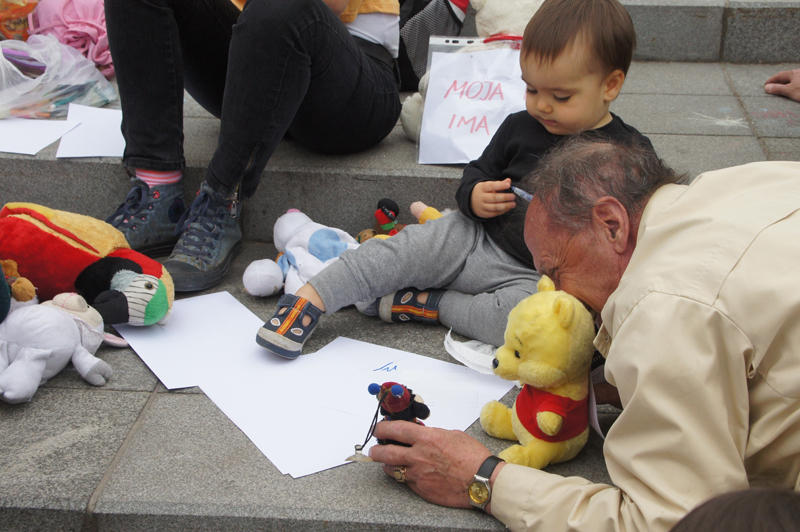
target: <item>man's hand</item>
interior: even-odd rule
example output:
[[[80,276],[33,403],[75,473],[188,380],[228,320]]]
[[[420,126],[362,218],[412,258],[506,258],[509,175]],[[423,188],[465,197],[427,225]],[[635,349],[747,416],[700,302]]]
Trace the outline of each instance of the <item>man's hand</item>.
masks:
[[[515,195],[512,193],[500,193],[510,189],[512,179],[508,178],[502,181],[486,181],[476,184],[472,191],[470,198],[470,207],[475,215],[482,218],[489,218],[498,216],[507,212],[515,207]]]
[[[393,440],[411,444],[411,448],[395,445],[375,445],[370,450],[370,456],[374,461],[383,463],[383,470],[391,477],[395,466],[405,465],[407,483],[412,490],[427,501],[444,506],[463,508],[469,508],[468,486],[484,460],[491,455],[490,451],[478,441],[461,431],[452,431],[428,427],[404,421],[383,421],[378,423],[374,434],[376,438]]]
[[[800,102],[800,68],[795,70],[783,71],[779,72],[768,79],[765,84],[764,90],[770,94],[784,96],[796,101]]]

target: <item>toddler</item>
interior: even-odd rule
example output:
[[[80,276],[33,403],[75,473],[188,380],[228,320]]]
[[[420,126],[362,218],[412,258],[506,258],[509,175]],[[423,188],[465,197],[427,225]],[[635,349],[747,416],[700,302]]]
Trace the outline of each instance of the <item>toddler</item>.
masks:
[[[460,211],[420,225],[410,225],[387,240],[371,239],[357,249],[344,252],[338,260],[311,279],[294,294],[281,296],[276,313],[258,330],[257,343],[281,357],[294,358],[301,354],[304,342],[314,330],[322,313],[330,313],[356,302],[375,300],[372,313],[389,322],[413,321],[442,324],[463,335],[497,346],[502,345],[508,313],[517,303],[535,291],[539,277],[523,238],[525,200],[519,207],[511,188],[535,168],[540,158],[569,135],[583,134],[600,135],[619,141],[638,142],[652,149],[649,140],[609,111],[609,104],[620,94],[635,46],[635,31],[629,14],[617,0],[546,0],[525,28],[520,57],[522,76],[527,86],[526,110],[508,116],[480,157],[466,166],[456,196]]]

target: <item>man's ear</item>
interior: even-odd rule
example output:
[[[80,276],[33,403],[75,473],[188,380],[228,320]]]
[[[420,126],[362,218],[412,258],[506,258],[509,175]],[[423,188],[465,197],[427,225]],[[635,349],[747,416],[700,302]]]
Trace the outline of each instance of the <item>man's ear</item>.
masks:
[[[630,220],[626,209],[615,197],[606,196],[598,199],[592,209],[592,222],[599,237],[612,246],[617,253],[624,253],[627,249],[629,244]]]
[[[625,74],[621,69],[616,69],[609,74],[604,81],[603,90],[604,101],[609,103],[616,99],[620,92],[625,80]]]

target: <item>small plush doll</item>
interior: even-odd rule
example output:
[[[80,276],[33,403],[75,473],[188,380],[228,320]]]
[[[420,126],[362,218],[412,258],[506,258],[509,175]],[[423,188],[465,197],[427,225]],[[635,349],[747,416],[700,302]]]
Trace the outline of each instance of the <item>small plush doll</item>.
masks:
[[[17,403],[29,401],[41,385],[61,371],[71,361],[78,372],[87,382],[96,386],[104,385],[113,373],[111,367],[105,362],[95,357],[94,354],[103,341],[120,347],[128,344],[123,339],[104,333],[102,317],[86,303],[85,299],[74,293],[56,295],[56,299],[40,304],[31,304],[14,308],[0,325],[0,399],[9,403]]]
[[[589,425],[588,397],[590,364],[594,351],[593,343],[594,331],[592,316],[580,301],[562,291],[556,291],[553,282],[544,275],[538,284],[538,292],[521,301],[510,313],[505,334],[505,344],[497,350],[493,363],[495,374],[507,380],[518,380],[524,385],[511,409],[496,400],[484,405],[480,417],[481,426],[491,436],[520,442],[497,455],[508,462],[540,469],[551,463],[563,462],[575,458],[588,439]]]
[[[0,212],[0,257],[16,261],[20,274],[30,280],[36,288],[40,300],[47,300],[62,292],[78,292],[102,315],[106,324],[149,325],[166,321],[174,299],[174,286],[167,270],[158,262],[131,249],[121,232],[109,224],[87,216],[55,210],[29,203],[7,203]]]
[[[437,219],[450,212],[447,208],[443,214],[436,209],[428,206],[422,202],[417,201],[411,204],[410,209],[411,214],[422,224],[430,220]],[[385,239],[398,231],[394,231],[389,234],[380,234],[374,229],[365,229],[356,235],[356,242],[363,243],[372,238],[378,238]],[[399,210],[392,200],[385,199],[381,202],[391,202],[386,208],[391,209],[394,203],[394,211],[390,210],[390,214],[396,218],[396,214]],[[396,224],[402,228],[406,225]],[[376,220],[378,217],[377,210],[376,212]],[[389,215],[386,215],[386,219],[389,219]]]
[[[4,260],[0,259],[0,264],[7,284],[10,290],[11,297],[18,302],[25,302],[33,300],[36,296],[36,290],[30,280],[20,276],[17,263],[12,260]]]
[[[243,284],[246,291],[252,295],[262,297],[273,295],[283,289],[286,294],[293,294],[311,278],[338,258],[345,250],[357,248],[359,244],[350,235],[339,229],[327,227],[313,221],[305,214],[296,209],[290,209],[287,213],[278,218],[274,226],[273,235],[274,243],[280,254],[276,262],[266,258],[252,262],[247,268],[243,276]]]
[[[374,214],[376,221],[375,225],[372,229],[379,235],[386,235],[391,236],[403,229],[404,225],[397,222],[397,217],[399,214],[399,208],[396,202],[387,198],[383,198],[378,202],[377,209]]]
[[[385,420],[403,420],[422,425],[421,419],[428,419],[430,411],[421,398],[410,389],[400,384],[391,381],[381,384],[373,383],[369,385],[368,390],[370,394],[375,395],[379,402],[379,409]],[[378,439],[378,444],[388,444],[407,445],[391,440],[384,440]]]

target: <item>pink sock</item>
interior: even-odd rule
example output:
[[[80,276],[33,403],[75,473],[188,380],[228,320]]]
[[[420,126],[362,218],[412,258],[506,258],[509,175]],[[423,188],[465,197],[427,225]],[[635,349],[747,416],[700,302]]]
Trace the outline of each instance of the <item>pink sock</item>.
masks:
[[[161,171],[140,169],[136,168],[135,173],[137,178],[143,181],[150,187],[162,185],[173,184],[180,182],[182,178],[182,170],[166,171]]]

